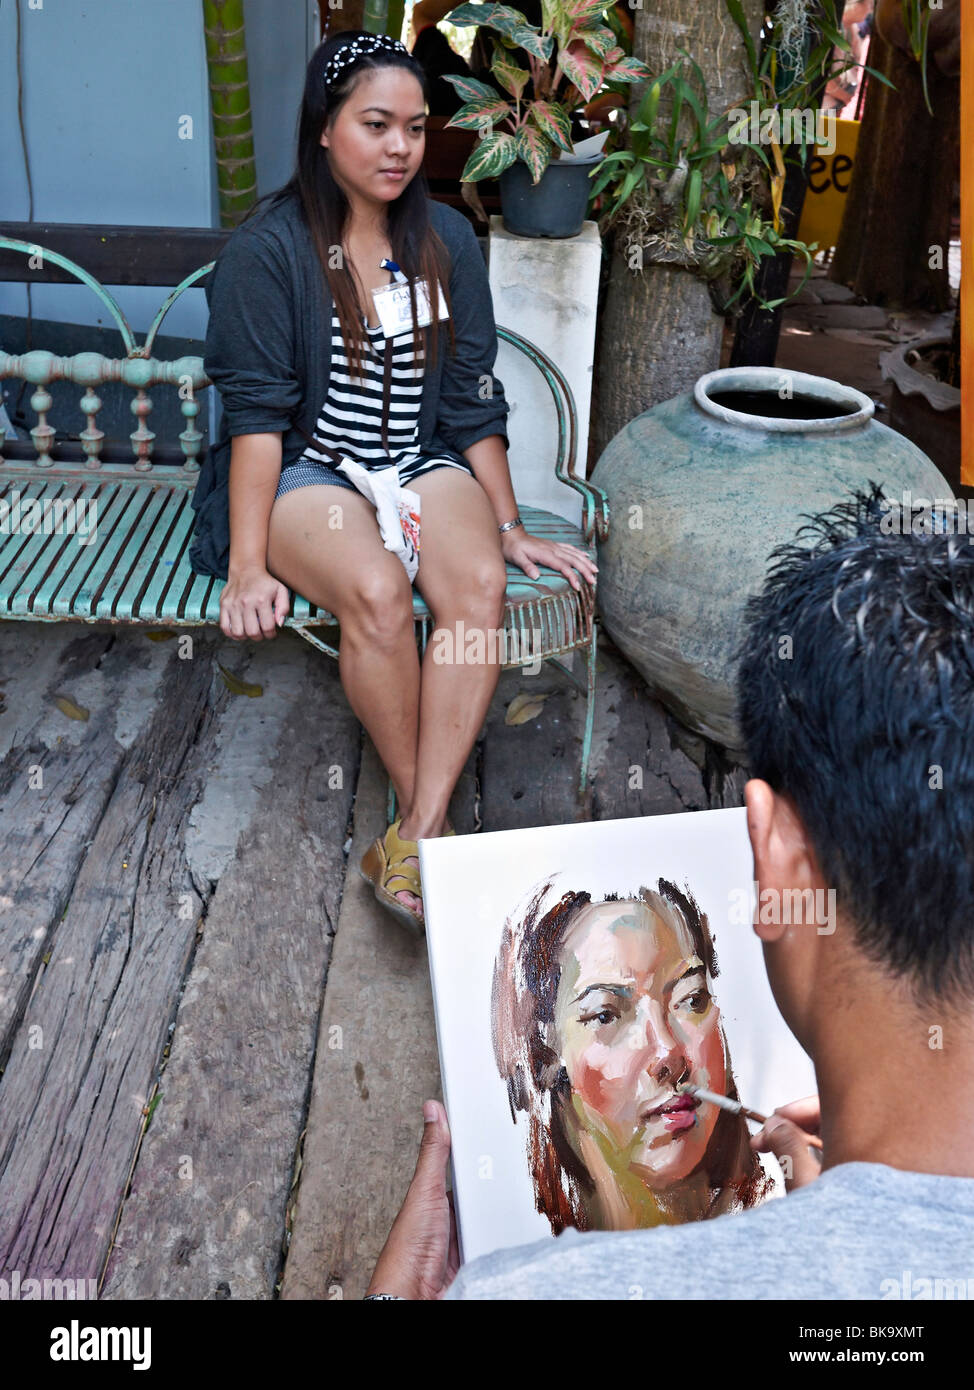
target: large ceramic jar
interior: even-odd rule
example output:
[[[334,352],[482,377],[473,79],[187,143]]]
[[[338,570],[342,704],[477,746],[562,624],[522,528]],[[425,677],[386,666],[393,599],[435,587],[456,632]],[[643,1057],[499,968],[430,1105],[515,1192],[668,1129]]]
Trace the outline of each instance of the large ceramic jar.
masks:
[[[742,746],[735,715],[735,661],[745,600],[763,586],[769,552],[778,544],[794,539],[805,515],[822,511],[875,480],[890,498],[954,498],[949,485],[929,459],[911,441],[875,420],[873,402],[860,392],[823,378],[772,368],[733,368],[713,372],[699,379],[694,391],[660,404],[631,421],[609,442],[591,477],[608,495],[612,520],[608,540],[600,547],[597,599],[605,629],[655,693],[683,724],[738,754]]]

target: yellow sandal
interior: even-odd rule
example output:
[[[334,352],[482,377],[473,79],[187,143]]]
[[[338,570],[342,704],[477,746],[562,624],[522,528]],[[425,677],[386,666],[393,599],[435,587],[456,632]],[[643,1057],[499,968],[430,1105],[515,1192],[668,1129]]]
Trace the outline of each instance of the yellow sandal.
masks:
[[[422,892],[419,867],[404,862],[411,857],[418,858],[418,843],[399,836],[400,817],[388,827],[384,836],[377,837],[363,856],[359,869],[360,876],[373,886],[376,899],[404,926],[414,934],[421,935],[425,930],[423,916],[394,895],[399,891],[407,891],[422,900]],[[455,836],[455,830],[451,829],[446,834]]]

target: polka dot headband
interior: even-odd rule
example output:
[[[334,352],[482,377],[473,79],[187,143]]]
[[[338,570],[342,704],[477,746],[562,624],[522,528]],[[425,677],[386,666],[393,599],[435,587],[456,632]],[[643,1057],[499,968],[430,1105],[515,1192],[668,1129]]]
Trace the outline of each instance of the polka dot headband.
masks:
[[[409,50],[398,40],[386,35],[376,35],[368,34],[356,39],[342,47],[327,63],[324,70],[325,82],[327,86],[334,85],[343,69],[361,57],[381,49],[409,54]]]

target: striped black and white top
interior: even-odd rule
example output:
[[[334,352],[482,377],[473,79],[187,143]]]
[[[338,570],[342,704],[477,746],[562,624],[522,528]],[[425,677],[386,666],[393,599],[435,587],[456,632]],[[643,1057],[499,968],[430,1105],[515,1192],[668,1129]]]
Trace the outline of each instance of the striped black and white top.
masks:
[[[371,328],[363,317],[361,323],[372,351],[362,348],[362,377],[351,375],[337,312],[333,307],[331,361],[328,394],[318,416],[313,436],[338,454],[350,458],[368,468],[383,468],[397,462],[403,486],[435,467],[449,466],[474,475],[469,465],[441,455],[423,454],[418,449],[418,426],[423,387],[423,363],[417,363],[411,328],[387,342],[380,324]],[[308,446],[301,457],[282,471],[277,494],[314,482],[330,482],[353,487],[334,467],[328,455]],[[390,349],[392,356],[388,431],[389,453],[384,450],[381,437],[384,355]]]

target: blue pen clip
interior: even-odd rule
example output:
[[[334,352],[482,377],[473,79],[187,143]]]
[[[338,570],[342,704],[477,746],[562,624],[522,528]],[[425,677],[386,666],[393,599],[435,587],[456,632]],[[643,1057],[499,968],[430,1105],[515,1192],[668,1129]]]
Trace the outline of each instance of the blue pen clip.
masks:
[[[408,280],[397,263],[390,259],[384,257],[380,264],[380,268],[387,269],[392,272],[397,283],[402,284],[408,284]]]

